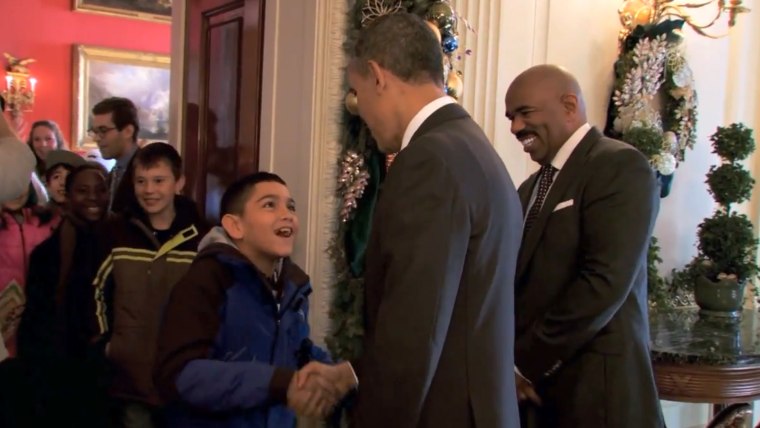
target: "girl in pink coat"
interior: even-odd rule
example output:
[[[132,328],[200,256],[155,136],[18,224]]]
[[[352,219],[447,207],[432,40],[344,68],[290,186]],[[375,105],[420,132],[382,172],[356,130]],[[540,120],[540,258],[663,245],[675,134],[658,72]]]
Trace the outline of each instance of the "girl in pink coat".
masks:
[[[0,214],[0,334],[11,357],[15,356],[16,350],[16,331],[25,303],[25,288],[29,257],[35,247],[50,236],[53,230],[61,219],[50,210],[38,204],[37,197],[30,182],[29,189],[17,198],[2,202]]]

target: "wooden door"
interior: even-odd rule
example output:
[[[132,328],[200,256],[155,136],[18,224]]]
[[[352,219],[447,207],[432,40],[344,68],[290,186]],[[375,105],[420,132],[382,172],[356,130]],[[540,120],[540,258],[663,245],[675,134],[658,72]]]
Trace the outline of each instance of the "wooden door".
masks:
[[[184,67],[185,136],[184,147],[186,183],[186,193],[197,202],[208,219],[217,220],[219,216],[219,203],[224,190],[235,179],[258,170],[260,115],[264,27],[264,0],[187,0],[186,61]]]

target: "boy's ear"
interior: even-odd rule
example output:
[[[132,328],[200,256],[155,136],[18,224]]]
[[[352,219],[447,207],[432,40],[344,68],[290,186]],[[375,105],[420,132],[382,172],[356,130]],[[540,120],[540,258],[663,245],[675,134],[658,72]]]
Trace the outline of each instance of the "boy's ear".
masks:
[[[175,188],[175,194],[180,194],[182,191],[186,182],[184,174],[180,176],[180,178],[176,181]]]
[[[231,214],[226,214],[222,217],[221,222],[222,226],[227,234],[234,240],[243,240],[243,231],[241,226],[239,217]]]

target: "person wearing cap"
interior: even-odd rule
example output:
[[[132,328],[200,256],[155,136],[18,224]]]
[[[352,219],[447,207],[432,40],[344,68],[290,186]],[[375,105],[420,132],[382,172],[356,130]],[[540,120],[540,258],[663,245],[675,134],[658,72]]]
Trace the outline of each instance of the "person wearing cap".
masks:
[[[108,201],[107,172],[101,165],[93,162],[83,162],[68,174],[65,181],[67,214],[52,235],[33,250],[29,258],[30,267],[25,290],[26,302],[17,333],[17,363],[33,381],[18,380],[0,384],[10,385],[0,391],[0,413],[12,412],[19,426],[43,427],[63,425],[81,428],[100,428],[108,426],[108,400],[105,388],[107,372],[106,362],[91,351],[88,304],[93,293],[92,282],[97,270],[98,240],[103,231],[100,227],[106,215]],[[0,426],[7,422],[0,415]]]
[[[30,148],[19,139],[13,131],[4,114],[0,114],[0,202],[16,198],[26,191],[29,185],[30,177],[36,165],[36,159]],[[4,100],[0,96],[0,111],[4,111],[5,105]]]
[[[64,205],[66,201],[66,191],[65,189],[66,177],[76,168],[87,163],[85,159],[73,152],[65,150],[52,150],[47,155],[46,160],[47,168],[44,175],[46,189],[50,198],[49,205],[51,208],[59,212],[63,212]]]

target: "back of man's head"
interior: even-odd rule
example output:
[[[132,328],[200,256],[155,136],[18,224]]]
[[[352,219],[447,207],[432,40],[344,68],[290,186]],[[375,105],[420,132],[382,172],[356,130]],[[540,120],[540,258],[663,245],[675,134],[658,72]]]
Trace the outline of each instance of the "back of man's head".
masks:
[[[364,76],[368,71],[368,61],[374,61],[403,81],[409,83],[416,84],[432,82],[439,86],[443,87],[443,53],[438,39],[429,26],[417,15],[403,12],[378,17],[360,32],[353,50],[353,64],[356,70]]]
[[[99,101],[92,109],[92,115],[99,115],[111,113],[114,126],[120,131],[130,124],[134,127],[134,131],[132,135],[132,140],[136,143],[140,129],[137,109],[134,103],[129,99],[121,97],[112,97]]]

